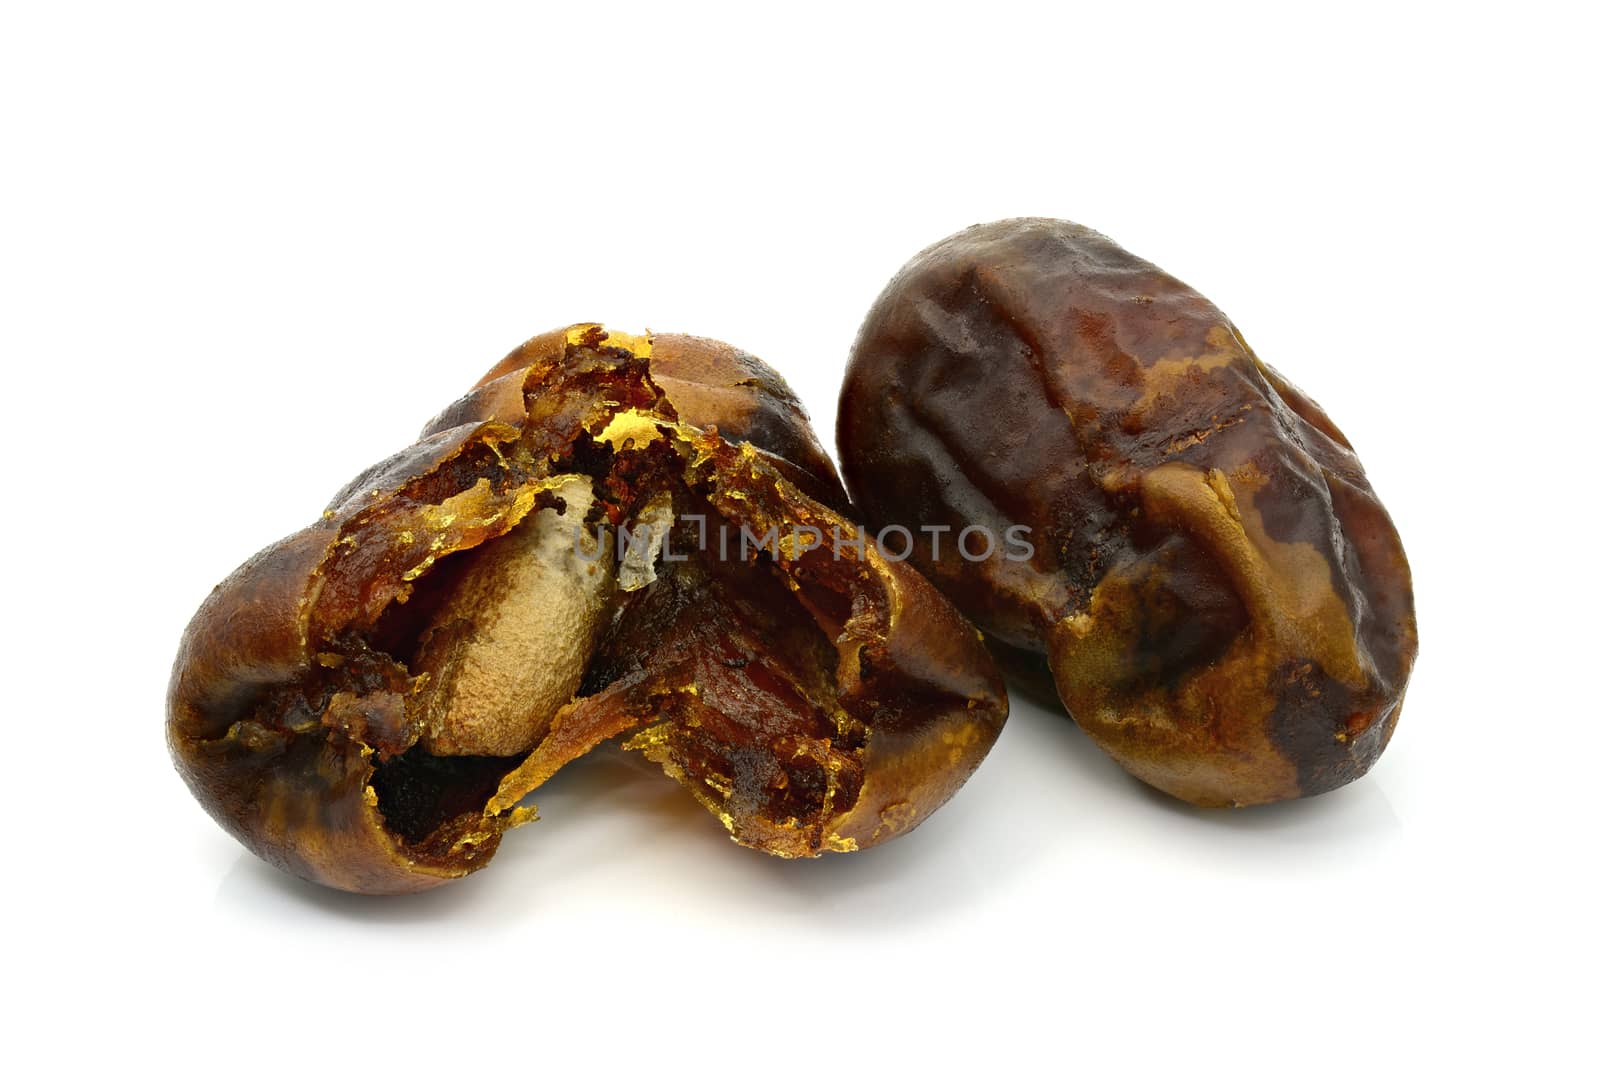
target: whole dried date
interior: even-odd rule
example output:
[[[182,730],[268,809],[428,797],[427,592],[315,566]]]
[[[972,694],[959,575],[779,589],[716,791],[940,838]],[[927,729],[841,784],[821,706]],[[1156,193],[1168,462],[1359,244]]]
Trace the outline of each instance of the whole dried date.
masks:
[[[186,630],[170,683],[167,735],[176,765],[205,808],[252,851],[289,872],[335,887],[373,893],[421,890],[486,865],[505,830],[535,817],[520,801],[565,763],[614,736],[658,763],[721,820],[736,841],[784,857],[861,849],[914,828],[960,786],[991,746],[1007,714],[1004,688],[974,629],[914,570],[885,558],[871,538],[841,514],[845,495],[795,396],[771,369],[730,346],[687,336],[636,338],[584,324],[529,340],[426,428],[418,442],[353,480],[314,524],[257,554],[211,594]]]
[[[911,560],[1002,646],[1045,657],[1061,700],[1083,729],[1135,776],[1182,799],[1203,805],[1256,804],[1324,792],[1366,773],[1390,739],[1417,648],[1409,568],[1397,534],[1346,438],[1315,403],[1254,355],[1226,316],[1195,291],[1093,231],[1062,220],[1016,219],[975,226],[926,249],[902,269],[872,307],[856,340],[841,397],[838,431],[844,474],[859,509],[874,528],[904,527],[916,538]],[[1028,536],[1015,556],[966,557],[950,540],[968,528]]]

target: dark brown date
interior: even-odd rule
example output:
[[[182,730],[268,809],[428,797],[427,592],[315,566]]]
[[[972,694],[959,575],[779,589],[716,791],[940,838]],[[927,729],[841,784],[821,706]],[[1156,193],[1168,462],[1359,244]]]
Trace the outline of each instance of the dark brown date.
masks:
[[[1091,230],[1057,219],[1017,219],[976,226],[926,249],[901,270],[873,306],[856,340],[841,398],[838,431],[844,474],[859,511],[876,530],[899,524],[915,535],[912,561],[1005,649],[1046,658],[1060,698],[1081,727],[1135,776],[1184,800],[1203,805],[1257,804],[1324,792],[1369,770],[1394,731],[1417,645],[1410,572],[1398,535],[1346,438],[1313,401],[1255,356],[1227,317],[1194,290]],[[962,556],[950,539],[968,528],[1027,537],[982,560]],[[933,555],[931,538],[944,536],[943,555]]]
[[[382,894],[428,888],[486,865],[506,830],[535,817],[521,801],[566,762],[617,736],[683,783],[740,843],[788,858],[864,848],[912,829],[958,789],[991,746],[1007,714],[1004,688],[974,629],[911,567],[886,560],[872,539],[841,513],[846,497],[797,400],[778,376],[754,358],[720,343],[686,336],[630,337],[585,324],[529,340],[428,426],[415,444],[358,476],[313,524],[256,555],[211,593],[185,632],[170,684],[167,736],[176,765],[205,809],[257,855],[298,876],[347,890]]]

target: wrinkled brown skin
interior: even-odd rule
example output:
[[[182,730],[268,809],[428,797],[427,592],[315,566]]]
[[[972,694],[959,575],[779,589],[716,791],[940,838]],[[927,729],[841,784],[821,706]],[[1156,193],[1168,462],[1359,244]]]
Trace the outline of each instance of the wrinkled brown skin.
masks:
[[[845,511],[849,501],[826,451],[817,439],[802,405],[784,379],[759,359],[728,344],[711,339],[679,334],[656,334],[651,337],[650,376],[672,402],[682,423],[718,432],[726,440],[750,443],[764,454],[778,472],[811,497],[836,510]],[[480,386],[564,349],[568,330],[559,330],[532,338],[493,367],[479,382]]]
[[[975,226],[926,249],[901,270],[870,310],[855,343],[841,397],[838,432],[843,470],[858,511],[871,526],[1029,528],[1033,556],[971,563],[947,554],[936,559],[921,532],[911,560],[1000,644],[1046,658],[1062,702],[1081,727],[1135,776],[1186,801],[1206,806],[1258,804],[1317,794],[1350,782],[1370,769],[1394,731],[1417,645],[1410,572],[1398,535],[1346,438],[1314,402],[1254,355],[1227,317],[1194,290],[1089,229],[1065,221],[1025,218]]]
[[[690,337],[633,338],[580,324],[533,339],[495,367],[471,392],[430,423],[416,443],[356,478],[315,523],[258,553],[213,591],[184,632],[169,688],[167,738],[176,766],[198,799],[220,824],[264,860],[310,881],[361,893],[404,893],[429,888],[486,866],[506,829],[534,818],[518,801],[565,761],[620,733],[690,789],[742,843],[786,857],[864,848],[912,829],[955,792],[993,744],[1007,712],[1003,685],[975,630],[910,567],[890,562],[839,512],[844,492],[787,385],[759,361],[725,345]],[[781,546],[766,566],[680,567],[624,602],[587,682],[530,753],[508,758],[434,759],[418,744],[427,677],[411,677],[402,657],[428,604],[450,585],[452,560],[504,534],[533,509],[539,482],[596,454],[595,435],[628,410],[659,422],[660,443],[634,452],[631,441],[608,458],[614,475],[626,460],[680,461],[682,489],[736,525],[811,524],[826,535],[820,547]],[[789,795],[807,811],[787,818],[766,808]],[[745,583],[768,597],[741,598]]]

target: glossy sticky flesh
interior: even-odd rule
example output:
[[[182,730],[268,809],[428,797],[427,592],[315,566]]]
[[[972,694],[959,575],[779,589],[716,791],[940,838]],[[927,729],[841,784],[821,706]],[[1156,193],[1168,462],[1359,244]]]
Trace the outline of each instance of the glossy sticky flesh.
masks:
[[[1260,803],[1323,792],[1369,769],[1394,729],[1417,644],[1408,565],[1396,532],[1345,437],[1317,405],[1254,354],[1231,322],[1199,293],[1093,231],[1061,220],[1021,219],[976,226],[936,244],[906,264],[873,306],[856,341],[840,403],[839,435],[844,472],[856,501],[873,525],[999,532],[1025,527],[1033,554],[978,562],[934,554],[925,536],[915,546],[913,561],[985,630],[1012,647],[1048,658],[1060,698],[1079,724],[1136,776],[1190,802],[1212,805]]]

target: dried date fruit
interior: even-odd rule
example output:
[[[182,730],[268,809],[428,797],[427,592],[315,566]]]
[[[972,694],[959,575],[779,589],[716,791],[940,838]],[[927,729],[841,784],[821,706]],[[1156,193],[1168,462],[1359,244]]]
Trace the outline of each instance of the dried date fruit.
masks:
[[[1060,698],[1078,724],[1133,775],[1184,800],[1203,805],[1257,804],[1324,792],[1366,773],[1387,744],[1398,717],[1417,644],[1410,571],[1398,536],[1348,441],[1317,404],[1254,355],[1231,322],[1199,293],[1089,229],[1064,221],[1030,218],[974,226],[927,249],[905,266],[875,302],[855,342],[841,396],[838,432],[843,470],[858,509],[887,545],[890,526],[911,536],[911,560],[998,644],[1035,667],[1046,661]],[[967,557],[950,540],[968,530],[1016,538],[1003,555]]]
[[[636,338],[581,324],[532,339],[492,369],[471,392],[430,423],[416,443],[350,482],[314,524],[260,552],[211,593],[185,632],[170,683],[167,736],[176,765],[205,809],[250,849],[288,872],[341,889],[375,893],[421,890],[485,866],[506,830],[535,817],[521,801],[564,764],[613,737],[650,758],[694,793],[740,843],[788,858],[864,848],[912,829],[954,793],[990,748],[1007,714],[1004,687],[976,631],[911,567],[892,561],[846,516],[844,491],[789,387],[761,362],[726,345],[687,336]]]

